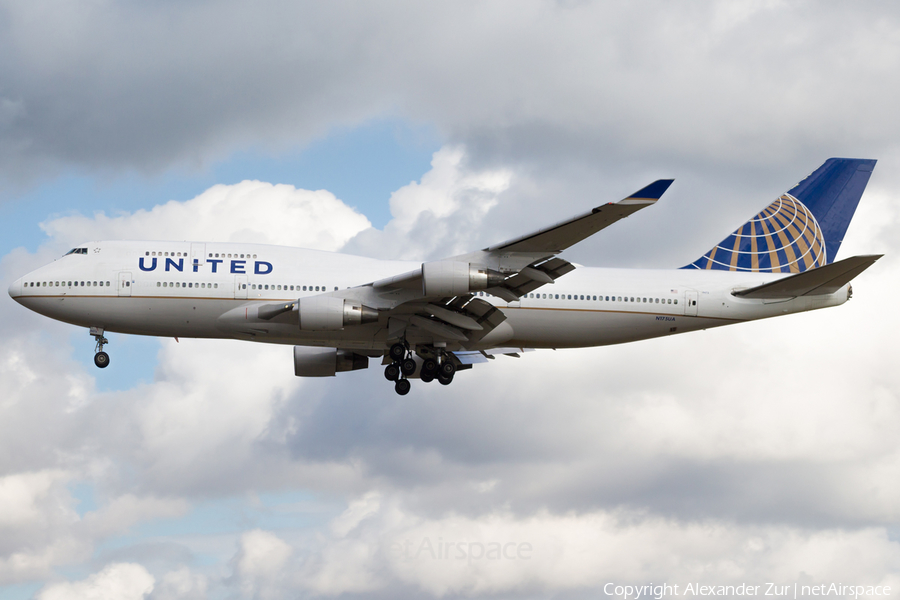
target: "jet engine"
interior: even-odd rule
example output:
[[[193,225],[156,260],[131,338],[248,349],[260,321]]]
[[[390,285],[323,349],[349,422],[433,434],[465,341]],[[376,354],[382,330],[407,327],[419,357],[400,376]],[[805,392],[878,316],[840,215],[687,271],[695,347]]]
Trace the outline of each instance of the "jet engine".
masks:
[[[482,290],[500,284],[505,278],[501,273],[482,267],[475,266],[468,263],[452,261],[435,261],[422,264],[423,294],[429,297],[440,297],[461,295],[473,290]]]
[[[378,311],[355,301],[329,296],[313,296],[298,299],[299,325],[301,330],[340,330],[347,326],[359,325],[378,321]]]
[[[368,357],[345,350],[330,348],[321,348],[301,346],[294,346],[294,359],[295,375],[299,377],[324,377],[333,376],[338,372],[343,372],[368,368]]]

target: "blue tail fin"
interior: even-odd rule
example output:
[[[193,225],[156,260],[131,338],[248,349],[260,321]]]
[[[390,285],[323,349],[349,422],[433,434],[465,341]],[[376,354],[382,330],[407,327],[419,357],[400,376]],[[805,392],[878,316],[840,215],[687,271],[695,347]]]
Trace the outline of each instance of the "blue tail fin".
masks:
[[[830,158],[820,167],[700,258],[683,268],[710,269],[735,271],[796,273],[833,262],[876,162],[870,159]]]

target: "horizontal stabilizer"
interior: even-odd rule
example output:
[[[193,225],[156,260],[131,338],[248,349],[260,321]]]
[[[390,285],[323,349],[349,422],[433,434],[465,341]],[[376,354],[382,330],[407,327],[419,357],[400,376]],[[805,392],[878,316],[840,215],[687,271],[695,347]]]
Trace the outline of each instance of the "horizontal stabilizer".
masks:
[[[884,255],[863,255],[848,258],[843,260],[802,272],[776,281],[752,288],[733,292],[733,295],[746,298],[767,299],[784,299],[802,296],[833,294],[870,266]]]

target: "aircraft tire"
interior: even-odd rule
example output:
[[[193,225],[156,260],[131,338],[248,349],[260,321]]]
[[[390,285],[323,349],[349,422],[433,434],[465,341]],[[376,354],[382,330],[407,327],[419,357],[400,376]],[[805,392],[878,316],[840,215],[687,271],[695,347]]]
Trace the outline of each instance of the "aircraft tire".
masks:
[[[430,373],[422,372],[420,375],[420,380],[425,383],[429,383],[435,379],[435,375]]]
[[[406,356],[407,349],[403,344],[398,342],[394,344],[390,347],[389,354],[392,360],[399,362]]]
[[[440,369],[440,373],[451,378],[451,380],[456,370],[456,367],[454,363],[448,360],[446,360],[441,364]]]
[[[448,385],[452,382],[454,377],[453,374],[446,375],[442,372],[437,375],[438,382],[442,385]]]
[[[400,376],[400,369],[397,363],[391,363],[385,367],[384,374],[385,378],[389,381],[397,381]]]
[[[415,372],[416,368],[416,362],[411,358],[403,360],[400,364],[400,369],[403,374],[407,376],[411,375]]]
[[[106,352],[101,351],[95,354],[94,360],[95,364],[98,368],[106,368],[109,364],[110,361],[109,356]]]
[[[395,384],[395,390],[397,394],[402,396],[408,394],[410,390],[411,385],[408,379],[398,379]]]
[[[431,374],[432,380],[438,371],[439,366],[436,360],[432,358],[424,359],[421,370],[421,374]]]

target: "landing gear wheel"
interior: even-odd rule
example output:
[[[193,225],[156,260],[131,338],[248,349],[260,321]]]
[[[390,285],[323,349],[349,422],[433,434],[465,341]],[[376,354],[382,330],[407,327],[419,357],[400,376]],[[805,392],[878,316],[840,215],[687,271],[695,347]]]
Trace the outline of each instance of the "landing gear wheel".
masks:
[[[400,376],[400,369],[398,363],[391,363],[385,367],[384,374],[385,378],[389,381],[397,381]]]
[[[415,372],[416,368],[416,361],[411,358],[407,358],[400,363],[400,369],[403,375],[410,376]]]
[[[425,383],[429,383],[435,379],[435,375],[424,372],[423,371],[420,375],[420,380]]]
[[[394,344],[390,347],[389,354],[392,360],[399,362],[405,357],[407,353],[407,349],[405,345],[399,342]]]
[[[99,368],[106,368],[109,364],[110,361],[109,356],[106,352],[101,351],[96,353],[94,359],[95,365]]]
[[[454,374],[446,375],[442,372],[438,374],[437,378],[440,384],[445,385],[449,385],[453,380]]]
[[[456,370],[456,365],[452,362],[447,360],[441,364],[440,369],[440,374],[452,379],[453,376]]]
[[[395,390],[398,395],[405,395],[409,393],[411,385],[408,379],[398,379],[395,384]]]
[[[422,375],[429,374],[433,379],[437,372],[438,372],[439,366],[436,360],[432,358],[424,359],[421,370]]]
[[[103,351],[104,346],[110,342],[104,337],[104,329],[97,327],[91,327],[89,331],[90,335],[96,340],[95,351],[95,356],[94,360],[95,364],[98,368],[106,368],[110,362],[109,355]]]

